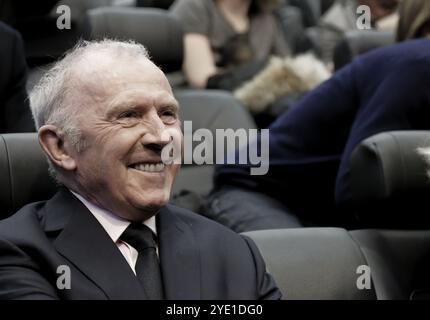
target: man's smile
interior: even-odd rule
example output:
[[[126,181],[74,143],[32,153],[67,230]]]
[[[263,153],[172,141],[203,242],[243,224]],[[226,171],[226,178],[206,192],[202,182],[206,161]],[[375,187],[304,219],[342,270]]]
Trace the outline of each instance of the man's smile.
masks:
[[[156,163],[139,163],[131,165],[129,167],[136,170],[144,172],[153,173],[159,173],[164,171],[165,167],[164,163],[160,162]]]

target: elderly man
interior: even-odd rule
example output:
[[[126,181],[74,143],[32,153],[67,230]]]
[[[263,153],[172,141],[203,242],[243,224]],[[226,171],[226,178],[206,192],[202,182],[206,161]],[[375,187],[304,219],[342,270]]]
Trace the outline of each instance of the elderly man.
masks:
[[[53,172],[63,187],[50,201],[27,205],[10,218],[0,223],[0,298],[7,299],[279,299],[281,295],[270,275],[266,274],[264,261],[252,241],[194,213],[167,204],[173,181],[180,166],[173,164],[167,165],[162,162],[161,152],[170,140],[162,133],[167,130],[180,132],[178,106],[166,77],[149,59],[144,47],[134,43],[106,40],[99,42],[85,42],[74,48],[45,75],[31,94],[31,106],[38,131],[40,144],[47,155]]]

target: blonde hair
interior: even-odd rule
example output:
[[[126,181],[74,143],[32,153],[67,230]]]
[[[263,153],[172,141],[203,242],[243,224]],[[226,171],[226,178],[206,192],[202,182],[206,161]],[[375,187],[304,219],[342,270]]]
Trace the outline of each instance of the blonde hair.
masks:
[[[430,31],[430,0],[401,0],[399,8],[399,17],[400,15],[399,23],[397,31],[396,40],[399,42],[412,39],[424,37],[426,30]]]

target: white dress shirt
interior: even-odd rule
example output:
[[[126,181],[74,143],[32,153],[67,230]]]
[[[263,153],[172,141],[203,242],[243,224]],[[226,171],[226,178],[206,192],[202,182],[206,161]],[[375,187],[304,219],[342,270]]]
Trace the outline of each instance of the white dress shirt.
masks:
[[[107,210],[101,208],[90,202],[80,195],[70,190],[88,209],[98,221],[105,230],[112,240],[117,246],[135,274],[135,267],[138,256],[138,251],[134,248],[119,238],[129,225],[131,222],[120,217]],[[156,221],[155,216],[153,216],[142,223],[149,227],[156,235]],[[158,247],[157,249],[157,255],[158,253]]]

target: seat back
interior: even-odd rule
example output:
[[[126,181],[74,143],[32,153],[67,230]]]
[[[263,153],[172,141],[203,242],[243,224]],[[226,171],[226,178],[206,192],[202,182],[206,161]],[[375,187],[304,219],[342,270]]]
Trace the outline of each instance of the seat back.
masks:
[[[317,0],[318,1],[312,0],[287,0],[285,1],[288,5],[293,6],[299,8],[302,14],[303,18],[304,26],[307,27],[311,27],[316,25],[321,15],[321,1]]]
[[[191,121],[193,132],[201,128],[209,129],[213,136],[216,137],[216,129],[226,129],[230,128],[234,130],[241,128],[250,129],[256,128],[256,125],[251,116],[229,92],[217,90],[194,90],[189,89],[176,91],[175,96],[181,106],[180,110],[182,123],[186,121]],[[195,192],[201,195],[205,195],[212,189],[214,165],[183,165],[175,181],[173,188],[173,195],[179,194],[183,190],[187,190]],[[199,143],[193,142],[193,148]],[[192,142],[191,138],[184,137]]]
[[[430,230],[417,231],[381,230],[358,230],[349,232],[360,248],[369,264],[373,282],[375,287],[375,291],[378,299],[387,300],[399,299],[430,300]]]
[[[341,41],[336,45],[333,58],[334,60],[335,70],[338,70],[344,66],[352,62],[357,56],[383,46],[389,45],[394,43],[395,37],[392,32],[388,32],[369,30],[364,31],[362,30],[347,31]]]
[[[136,0],[136,6],[139,7],[153,7],[163,9],[167,9],[173,4],[174,0]]]
[[[430,146],[430,131],[393,131],[381,133],[364,140],[352,152],[350,160],[350,176],[352,197],[351,202],[351,211],[365,227],[399,228],[403,229],[408,228],[430,229],[430,215],[428,211],[428,196],[430,192],[430,180],[427,174],[428,167],[423,157],[417,153],[417,148]]]
[[[306,299],[326,300],[335,299],[373,299],[377,298],[372,285],[369,290],[356,285],[361,274],[356,272],[362,266],[367,265],[367,261],[358,247],[346,230],[335,228],[302,228],[296,229],[263,230],[243,233],[253,239],[260,250],[265,261],[268,270],[274,278],[283,295],[283,299],[295,299],[299,300]]]
[[[85,24],[86,33],[92,39],[102,39],[106,37],[125,40],[131,39],[144,45],[148,50],[154,62],[165,72],[171,72],[181,70],[183,57],[183,33],[181,24],[173,16],[168,14],[165,10],[152,8],[112,7],[102,7],[93,9],[87,11],[87,20]]]
[[[274,13],[278,20],[282,30],[285,38],[293,54],[302,51],[301,47],[304,30],[303,19],[301,10],[299,8],[292,6],[283,6],[274,11]]]
[[[5,218],[12,214],[26,204],[31,202],[49,199],[55,193],[56,185],[54,181],[48,174],[48,167],[46,159],[40,147],[36,133],[17,133],[15,134],[6,134],[0,135],[0,219]]]
[[[267,269],[271,273],[283,294],[284,299],[376,299],[381,300],[406,299],[430,299],[430,276],[428,272],[430,265],[430,230],[417,231],[369,229],[350,231],[334,228],[301,228],[257,231],[244,233],[255,241],[266,262]]]

